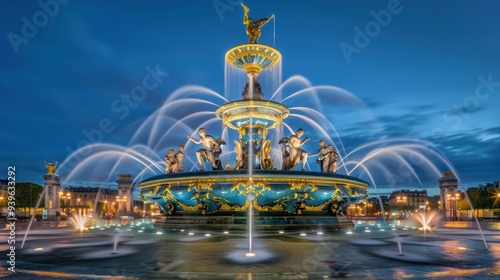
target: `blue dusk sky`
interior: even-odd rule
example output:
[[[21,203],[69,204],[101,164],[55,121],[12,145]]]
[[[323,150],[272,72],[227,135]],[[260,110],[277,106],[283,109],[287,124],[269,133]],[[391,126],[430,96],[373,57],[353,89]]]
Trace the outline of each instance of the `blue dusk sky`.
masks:
[[[157,168],[146,168],[138,162],[148,158],[161,163],[167,150],[187,143],[187,133],[198,137],[195,131],[204,121],[210,134],[218,137],[222,133],[220,120],[213,120],[213,111],[225,102],[204,88],[190,94],[181,90],[178,96],[172,93],[188,85],[205,87],[234,101],[242,92],[225,95],[225,52],[233,46],[247,42],[242,9],[238,1],[226,0],[208,1],[133,1],[21,0],[0,2],[2,13],[0,29],[0,89],[2,98],[0,152],[0,178],[7,178],[7,166],[16,166],[18,182],[27,181],[43,184],[44,162],[60,162],[57,171],[65,185],[113,185],[118,173],[131,173],[139,180],[161,173]],[[370,182],[370,174],[380,189],[426,188],[435,193],[440,172],[455,170],[464,188],[500,179],[500,70],[499,1],[411,1],[407,0],[359,1],[245,1],[253,19],[275,15],[275,19],[262,28],[260,43],[273,46],[282,53],[282,81],[307,81],[319,90],[292,95],[305,88],[304,84],[294,84],[282,91],[282,98],[294,95],[282,103],[291,108],[308,107],[326,117],[315,119],[331,138],[341,155],[352,161],[338,171],[344,175],[361,161],[366,169],[358,168],[352,174]],[[302,119],[292,116],[285,122],[293,131],[302,126],[311,139],[303,148],[311,153],[318,150],[317,142],[326,136],[304,124]],[[192,143],[186,146],[186,169],[193,170],[197,146]],[[313,171],[319,171],[312,157],[307,166]],[[263,88],[265,99],[269,99],[273,89]],[[235,155],[228,154],[222,160],[229,164]],[[407,157],[405,165],[392,162]],[[224,151],[232,151],[232,138]],[[91,142],[93,146],[76,151]]]

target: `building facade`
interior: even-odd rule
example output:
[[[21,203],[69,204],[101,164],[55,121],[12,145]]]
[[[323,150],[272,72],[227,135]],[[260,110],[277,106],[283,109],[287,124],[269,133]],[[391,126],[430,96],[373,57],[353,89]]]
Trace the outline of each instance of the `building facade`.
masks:
[[[428,204],[428,198],[426,190],[412,190],[414,191],[406,190],[399,190],[391,193],[389,197],[389,206],[403,206],[418,209],[426,209]]]
[[[74,187],[71,186],[66,188],[62,188],[60,194],[61,204],[60,202],[61,212],[67,215],[75,214],[86,215],[95,215],[100,216],[106,213],[116,213],[118,205],[117,197],[118,195],[118,190],[113,190],[101,187],[82,187],[84,186]]]

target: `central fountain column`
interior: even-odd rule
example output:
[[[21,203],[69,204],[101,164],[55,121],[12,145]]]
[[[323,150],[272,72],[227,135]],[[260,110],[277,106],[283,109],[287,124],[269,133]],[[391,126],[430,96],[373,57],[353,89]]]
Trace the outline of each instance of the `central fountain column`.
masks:
[[[226,62],[238,69],[246,72],[248,80],[245,84],[242,96],[242,100],[230,102],[223,105],[218,108],[215,113],[223,122],[224,126],[238,131],[239,135],[239,141],[235,143],[235,150],[240,161],[233,169],[274,169],[270,155],[270,141],[266,139],[269,130],[281,126],[282,122],[289,114],[289,109],[280,103],[264,100],[264,95],[261,86],[257,80],[261,72],[269,69],[281,61],[281,55],[278,50],[266,45],[253,43],[255,44],[245,44],[234,47],[226,52]]]

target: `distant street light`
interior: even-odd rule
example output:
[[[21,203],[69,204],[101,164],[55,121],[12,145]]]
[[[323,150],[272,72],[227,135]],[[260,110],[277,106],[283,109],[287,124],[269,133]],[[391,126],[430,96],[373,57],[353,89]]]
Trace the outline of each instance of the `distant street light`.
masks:
[[[456,220],[457,218],[457,202],[459,199],[460,194],[456,193],[453,195],[452,196],[449,192],[447,195],[447,201],[449,201],[450,211],[450,220]]]
[[[71,193],[69,192],[67,192],[65,196],[63,191],[60,191],[59,193],[60,197],[62,204],[61,202],[61,207],[63,211],[63,213],[66,213],[68,215],[70,214],[65,212],[65,208],[69,211],[69,202],[71,198]],[[67,203],[66,201],[67,199]]]

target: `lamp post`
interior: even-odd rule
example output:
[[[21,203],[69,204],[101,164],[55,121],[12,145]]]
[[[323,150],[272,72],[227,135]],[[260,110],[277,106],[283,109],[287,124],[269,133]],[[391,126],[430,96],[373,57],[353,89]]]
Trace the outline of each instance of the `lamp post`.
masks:
[[[69,215],[69,213],[65,213],[68,211],[65,211],[65,205],[67,209],[69,209],[69,205],[68,205],[71,198],[71,193],[69,192],[67,192],[65,196],[63,191],[61,191],[59,192],[60,198],[62,203],[61,204],[63,212],[64,213],[67,215]],[[66,199],[69,202],[67,203],[66,204]]]
[[[401,206],[400,207],[400,213],[399,213],[400,215],[402,211],[402,207],[403,205],[406,206],[407,204],[407,197],[405,196],[397,196],[397,205]]]
[[[64,192],[62,191],[59,192],[60,205],[63,213],[64,213],[64,203],[63,198]]]
[[[452,218],[452,212],[451,199],[451,195],[449,192],[446,196],[446,200],[448,201],[448,204],[450,208],[449,211],[450,211],[449,216],[450,221]]]
[[[77,198],[77,205],[76,205],[78,210],[78,214],[81,215],[82,214],[81,211],[82,210],[80,206],[80,203],[81,199],[79,198]]]
[[[68,211],[67,215],[71,214],[70,213],[70,206],[71,202],[70,204],[71,200],[70,202],[71,197],[71,193],[67,192],[69,193],[66,193],[67,205],[67,213]]]
[[[453,195],[449,193],[447,195],[447,201],[449,202],[450,212],[450,220],[456,220],[457,218],[457,202],[459,199],[460,194],[456,193]]]
[[[116,199],[116,201],[118,205],[118,211],[121,210],[123,210],[124,203],[128,202],[127,201],[127,196],[121,196],[123,197],[117,196]],[[127,210],[126,208],[125,210]]]
[[[121,196],[117,196],[116,198],[117,206],[118,206],[117,209],[117,214],[118,212],[119,211],[120,211],[122,207],[121,201],[122,201],[120,197]]]

